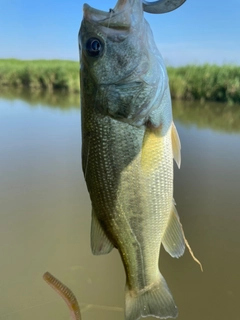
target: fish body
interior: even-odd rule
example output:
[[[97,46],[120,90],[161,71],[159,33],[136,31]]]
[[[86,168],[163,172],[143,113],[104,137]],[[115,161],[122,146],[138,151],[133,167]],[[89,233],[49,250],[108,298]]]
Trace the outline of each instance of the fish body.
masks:
[[[106,254],[116,247],[120,253],[126,273],[126,287],[125,314],[127,320],[133,320],[149,316],[160,318],[175,318],[178,313],[177,308],[165,280],[159,271],[158,265],[161,243],[174,258],[184,254],[185,244],[182,228],[173,202],[173,157],[180,166],[180,142],[172,118],[172,112],[167,73],[161,56],[155,44],[151,30],[143,15],[142,3],[138,0],[119,0],[113,10],[108,13],[94,9],[85,4],[83,19],[79,33],[81,94],[82,144],[82,166],[92,205],[91,247],[94,254]]]

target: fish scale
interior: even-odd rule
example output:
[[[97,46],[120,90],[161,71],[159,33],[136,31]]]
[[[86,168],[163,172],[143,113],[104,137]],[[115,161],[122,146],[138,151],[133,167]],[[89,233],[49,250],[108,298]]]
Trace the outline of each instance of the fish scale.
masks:
[[[180,165],[180,143],[172,118],[171,101],[166,71],[162,58],[155,45],[150,27],[144,19],[142,6],[139,0],[120,0],[111,13],[96,10],[87,5],[84,6],[84,15],[79,34],[81,73],[82,155],[83,170],[92,205],[91,245],[93,253],[97,255],[109,253],[114,247],[119,251],[126,273],[125,320],[134,320],[151,315],[160,318],[177,317],[177,309],[171,293],[159,269],[159,258],[161,243],[173,258],[183,255],[185,244],[183,231],[173,203],[173,157]]]

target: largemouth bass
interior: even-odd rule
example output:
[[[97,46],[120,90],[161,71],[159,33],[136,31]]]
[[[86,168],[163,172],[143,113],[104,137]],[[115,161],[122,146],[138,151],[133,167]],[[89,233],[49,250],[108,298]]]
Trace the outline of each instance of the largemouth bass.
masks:
[[[92,205],[91,248],[96,255],[109,253],[115,246],[120,253],[126,273],[125,315],[127,320],[133,320],[149,316],[161,318],[177,317],[178,311],[170,291],[158,267],[161,243],[172,257],[180,257],[184,253],[185,239],[173,199],[173,157],[180,167],[180,141],[172,119],[171,101],[167,74],[163,60],[155,44],[151,30],[143,15],[142,1],[138,0],[118,0],[116,7],[108,12],[100,11],[85,4],[83,18],[79,34],[81,93],[82,145],[82,166]]]

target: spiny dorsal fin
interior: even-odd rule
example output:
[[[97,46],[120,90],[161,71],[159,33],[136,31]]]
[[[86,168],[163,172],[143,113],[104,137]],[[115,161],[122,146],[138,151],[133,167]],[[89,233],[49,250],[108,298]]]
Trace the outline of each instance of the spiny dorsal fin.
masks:
[[[91,246],[92,252],[94,255],[98,255],[105,254],[109,253],[114,247],[110,240],[107,237],[98,220],[93,209],[92,208],[92,213],[91,232]]]
[[[172,123],[172,130],[171,135],[172,139],[172,143],[173,157],[178,167],[179,168],[180,168],[181,162],[181,144],[177,130],[173,122]]]

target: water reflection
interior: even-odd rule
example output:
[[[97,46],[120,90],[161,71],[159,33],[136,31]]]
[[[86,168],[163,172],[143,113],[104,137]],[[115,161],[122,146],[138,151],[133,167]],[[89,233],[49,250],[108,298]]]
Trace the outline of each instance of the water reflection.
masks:
[[[35,107],[39,105],[46,106],[51,108],[55,108],[63,110],[74,109],[79,109],[80,102],[80,98],[79,94],[74,94],[70,95],[63,91],[55,92],[55,93],[47,91],[42,91],[38,90],[29,92],[29,91],[23,88],[14,89],[4,88],[6,89],[1,88],[0,97],[1,98],[9,101],[20,100],[27,103],[30,106]]]
[[[229,105],[221,103],[208,102],[204,103],[194,102],[174,101],[173,104],[174,118],[178,120],[185,125],[196,125],[200,128],[210,128],[214,130],[224,131],[229,132],[240,132],[240,105]]]
[[[93,257],[90,251],[90,204],[81,170],[80,155],[80,115],[78,103],[74,104],[63,93],[60,97],[35,95],[14,96],[10,93],[5,93],[4,98],[0,98],[0,135],[1,139],[0,160],[0,253],[1,257],[0,270],[0,319],[7,320],[69,319],[69,312],[63,301],[42,281],[42,274],[47,270],[51,272],[72,289],[79,301],[82,311],[83,320],[123,320],[123,314],[125,275],[117,250],[107,256]],[[182,143],[182,168],[175,171],[175,198],[187,238],[204,267],[204,274],[200,271],[187,252],[180,260],[171,259],[163,250],[160,263],[162,272],[167,281],[179,308],[179,320],[199,320],[238,319],[238,307],[240,280],[239,274],[240,264],[239,250],[240,244],[239,192],[240,186],[240,158],[239,109],[213,104],[203,105],[184,103],[174,103],[176,123]]]
[[[232,105],[221,103],[207,102],[173,101],[173,111],[175,120],[178,120],[185,125],[195,125],[201,128],[209,128],[216,130],[230,132],[240,132],[240,105]],[[12,101],[16,100],[20,100],[25,102],[29,105],[33,107],[40,105],[50,108],[55,108],[63,110],[79,109],[80,102],[80,98],[79,94],[74,94],[70,95],[62,91],[55,93],[38,91],[32,92],[20,88],[18,89],[9,89],[1,90],[0,94],[0,98]]]

